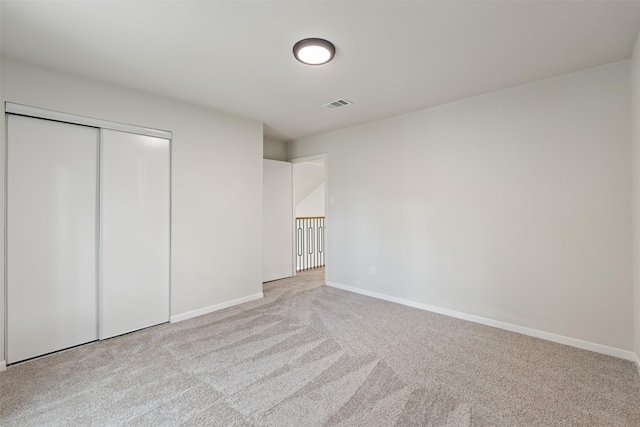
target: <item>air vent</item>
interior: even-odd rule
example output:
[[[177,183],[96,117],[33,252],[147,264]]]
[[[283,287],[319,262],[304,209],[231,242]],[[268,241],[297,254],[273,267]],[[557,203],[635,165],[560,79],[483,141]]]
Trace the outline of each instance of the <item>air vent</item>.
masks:
[[[352,105],[352,102],[342,98],[335,100],[323,105],[323,107],[327,108],[328,109],[336,109]]]

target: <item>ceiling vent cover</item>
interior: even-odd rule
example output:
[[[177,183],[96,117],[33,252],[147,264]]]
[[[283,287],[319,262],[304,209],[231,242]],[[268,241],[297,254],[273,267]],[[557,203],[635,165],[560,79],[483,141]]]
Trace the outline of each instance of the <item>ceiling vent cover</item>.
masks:
[[[336,109],[348,106],[354,104],[346,99],[340,98],[325,104],[322,106],[328,109]]]

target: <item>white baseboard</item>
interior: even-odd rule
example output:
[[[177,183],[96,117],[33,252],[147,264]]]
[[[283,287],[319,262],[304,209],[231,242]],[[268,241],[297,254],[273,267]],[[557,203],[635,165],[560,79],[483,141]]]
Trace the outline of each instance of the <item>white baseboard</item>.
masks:
[[[400,304],[424,310],[494,327],[570,346],[603,354],[612,356],[639,363],[637,355],[633,352],[581,340],[512,324],[465,313],[438,307],[388,295],[327,281],[328,286]]]
[[[173,316],[170,317],[170,323],[175,323],[210,313],[247,302],[262,298],[264,296],[262,292],[229,301],[213,305]]]
[[[0,361],[0,372],[1,372],[6,370],[6,361]]]
[[[635,364],[639,374],[640,376],[640,359],[637,353],[636,354],[635,360]]]

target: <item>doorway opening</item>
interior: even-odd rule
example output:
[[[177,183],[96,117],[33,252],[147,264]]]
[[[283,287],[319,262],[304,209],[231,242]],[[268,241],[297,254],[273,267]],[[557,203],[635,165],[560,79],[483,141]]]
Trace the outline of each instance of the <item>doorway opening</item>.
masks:
[[[325,231],[326,227],[326,155],[318,155],[292,160],[293,166],[293,205],[295,222],[294,227],[294,263],[296,272],[324,268],[326,259]]]

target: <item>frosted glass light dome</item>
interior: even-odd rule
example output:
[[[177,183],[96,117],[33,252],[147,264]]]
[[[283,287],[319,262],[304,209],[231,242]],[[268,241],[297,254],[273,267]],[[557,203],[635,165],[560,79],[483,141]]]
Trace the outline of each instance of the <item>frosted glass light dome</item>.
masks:
[[[317,38],[310,38],[299,41],[295,44],[293,50],[294,55],[297,60],[305,64],[312,65],[319,65],[327,63],[332,60],[335,54],[335,46],[330,42],[326,40]]]

